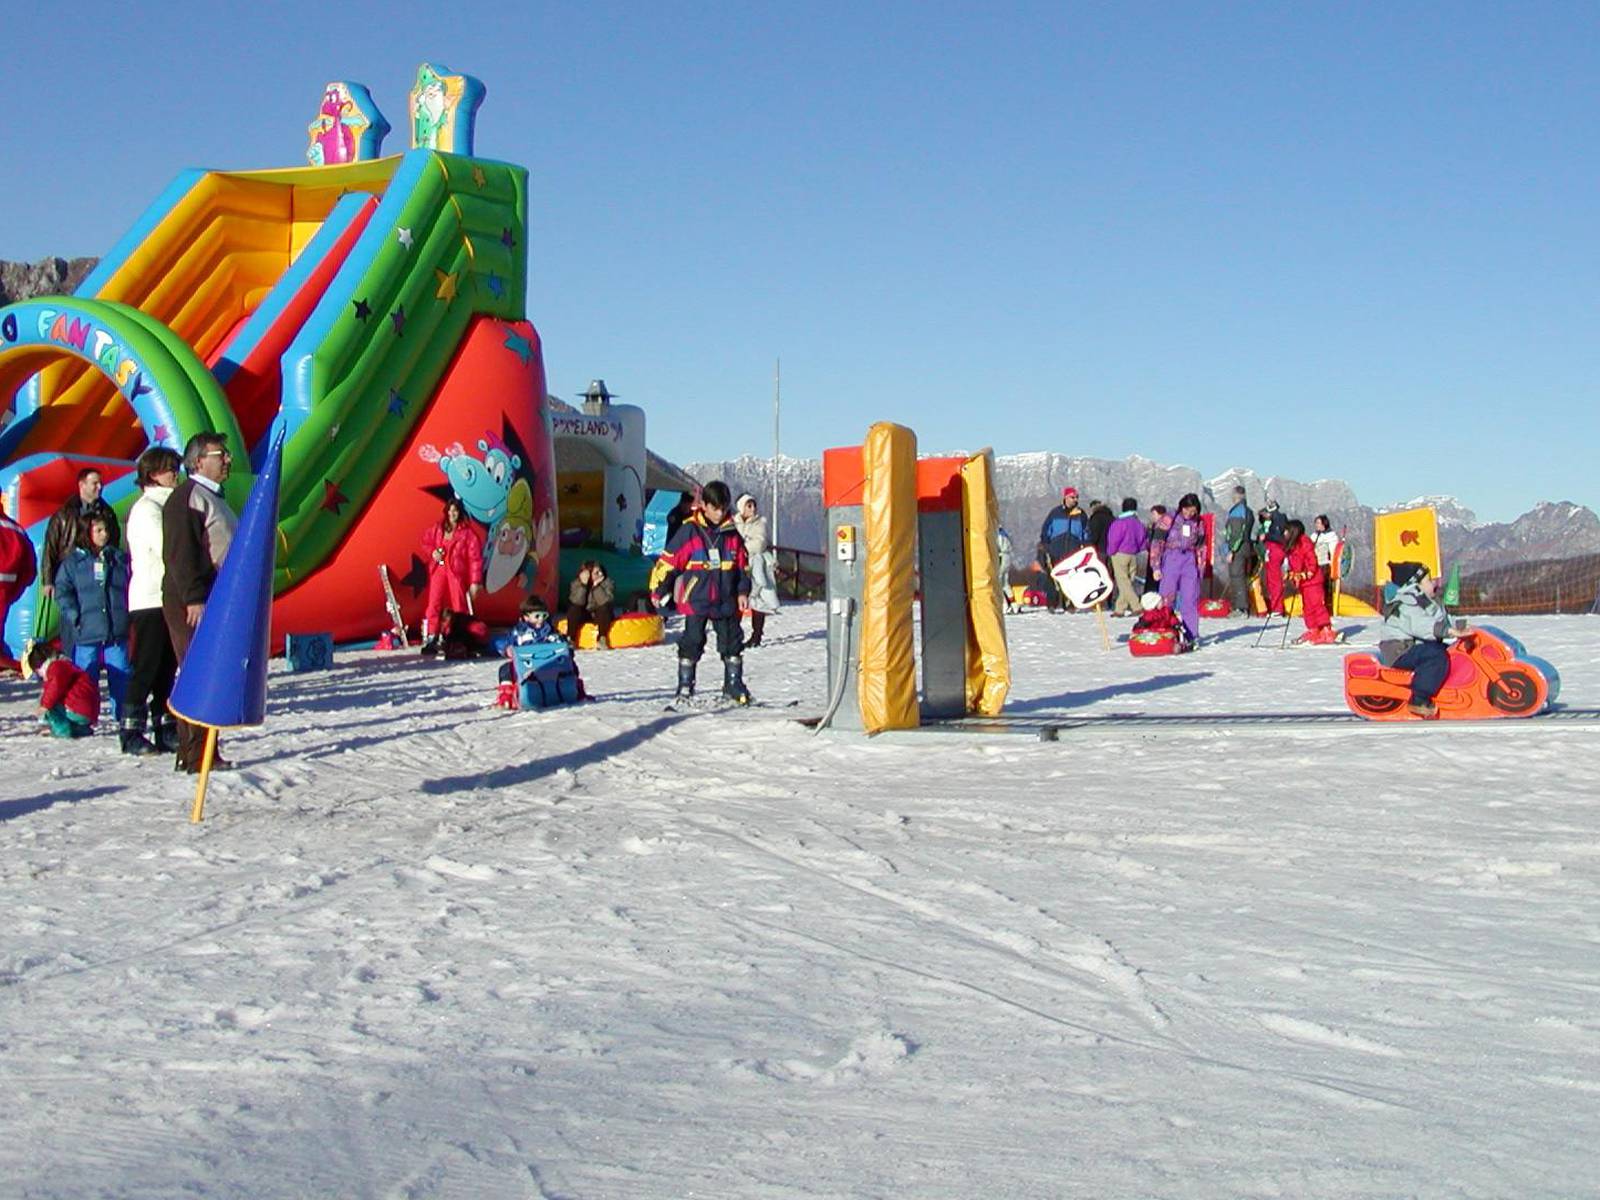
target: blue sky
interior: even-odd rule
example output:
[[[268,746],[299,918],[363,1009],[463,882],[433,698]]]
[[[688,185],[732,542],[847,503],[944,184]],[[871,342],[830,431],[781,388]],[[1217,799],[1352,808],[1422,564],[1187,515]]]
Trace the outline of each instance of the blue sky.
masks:
[[[297,163],[325,81],[363,81],[397,127],[417,63],[428,58],[486,82],[477,149],[531,169],[530,316],[543,334],[551,390],[570,397],[594,375],[649,413],[651,446],[675,460],[770,452],[773,361],[782,356],[785,452],[857,442],[871,420],[906,422],[929,452],[990,446],[1191,464],[1209,476],[1235,464],[1306,480],[1344,477],[1368,504],[1452,492],[1486,519],[1508,519],[1544,498],[1597,505],[1597,193],[1600,6],[1568,5],[872,4],[113,4],[96,2],[11,8],[0,220],[0,258],[103,253],[182,167],[256,168]]]

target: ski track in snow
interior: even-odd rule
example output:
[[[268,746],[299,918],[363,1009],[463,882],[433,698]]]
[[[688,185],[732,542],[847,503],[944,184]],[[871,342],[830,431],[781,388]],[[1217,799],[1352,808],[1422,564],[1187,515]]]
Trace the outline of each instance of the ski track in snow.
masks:
[[[1600,824],[1591,795],[1600,759],[1600,727],[1189,729],[907,743],[816,737],[789,718],[822,710],[820,605],[782,612],[746,668],[758,697],[790,708],[664,714],[673,658],[666,648],[579,657],[596,704],[516,715],[492,708],[494,665],[350,652],[322,675],[273,674],[267,726],[223,737],[240,770],[214,777],[204,825],[185,822],[192,784],[157,761],[122,759],[108,735],[73,745],[32,737],[31,686],[0,681],[0,880],[12,902],[0,954],[0,1077],[13,1101],[0,1120],[0,1177],[24,1197],[217,1195],[409,1197],[1258,1196],[1576,1196],[1590,1187],[1600,1073]],[[1191,658],[1146,661],[1103,651],[1092,619],[1026,614],[1009,622],[1017,714],[1339,709],[1339,650],[1256,651],[1238,620]],[[1564,671],[1563,702],[1600,706],[1600,621],[1529,617],[1505,624]]]

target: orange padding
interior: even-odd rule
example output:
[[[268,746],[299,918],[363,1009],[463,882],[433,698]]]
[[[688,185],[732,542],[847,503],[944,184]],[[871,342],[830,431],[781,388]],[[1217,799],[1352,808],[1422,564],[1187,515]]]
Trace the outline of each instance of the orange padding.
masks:
[[[649,613],[625,613],[617,616],[613,622],[608,639],[611,649],[659,645],[664,639],[663,621],[660,615]],[[597,627],[591,622],[586,621],[580,630],[576,646],[580,649],[595,649],[597,642]],[[567,623],[565,616],[557,619],[556,628],[565,636]]]
[[[823,501],[825,509],[861,505],[864,486],[863,456],[861,445],[824,450],[822,463]]]

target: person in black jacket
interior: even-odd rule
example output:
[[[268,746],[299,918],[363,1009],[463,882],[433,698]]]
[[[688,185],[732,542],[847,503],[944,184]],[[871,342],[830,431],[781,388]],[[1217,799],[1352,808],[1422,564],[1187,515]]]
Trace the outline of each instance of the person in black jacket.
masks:
[[[184,453],[186,480],[175,488],[162,508],[163,613],[180,669],[238,524],[221,491],[230,472],[232,458],[222,434],[206,431],[191,436]],[[205,737],[202,728],[179,720],[176,768],[194,773],[199,772]],[[232,766],[218,754],[213,758],[213,769],[226,770]]]
[[[103,480],[100,470],[87,466],[78,472],[77,494],[65,502],[52,516],[46,528],[39,567],[43,595],[53,596],[56,572],[77,545],[79,527],[78,520],[82,515],[98,516],[106,520],[112,547],[121,546],[121,528],[115,513],[102,498]]]
[[[1288,519],[1282,512],[1276,500],[1270,500],[1259,514],[1260,521],[1258,527],[1264,563],[1262,567],[1263,587],[1269,615],[1285,616],[1284,581]]]
[[[1109,529],[1115,518],[1109,507],[1100,499],[1091,500],[1087,520],[1088,541],[1093,544],[1102,561],[1109,565],[1109,556],[1107,550],[1107,541]]]
[[[686,621],[678,643],[678,677],[676,699],[684,700],[694,695],[697,664],[705,648],[708,624],[716,636],[718,652],[724,663],[723,696],[741,705],[752,701],[743,679],[741,615],[748,610],[751,584],[746,547],[731,517],[731,492],[725,483],[717,479],[704,485],[701,509],[685,520],[658,560],[651,577],[652,598],[659,609],[672,600]]]
[[[1065,607],[1059,587],[1050,573],[1053,566],[1090,541],[1087,517],[1079,505],[1077,488],[1069,486],[1063,488],[1061,503],[1051,509],[1042,523],[1039,536],[1039,568],[1034,585],[1047,597],[1050,611],[1059,611]]]

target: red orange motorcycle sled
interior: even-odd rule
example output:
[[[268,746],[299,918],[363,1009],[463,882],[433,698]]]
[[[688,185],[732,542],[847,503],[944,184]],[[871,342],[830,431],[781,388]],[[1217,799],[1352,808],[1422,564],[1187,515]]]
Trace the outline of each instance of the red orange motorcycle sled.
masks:
[[[1554,700],[1559,688],[1559,674],[1546,662],[1526,655],[1518,640],[1494,627],[1475,627],[1448,648],[1449,674],[1434,700],[1439,720],[1472,720],[1535,716]],[[1373,653],[1351,653],[1344,658],[1344,691],[1347,704],[1353,712],[1372,720],[1413,721],[1425,719],[1409,712],[1411,671],[1383,665]]]

